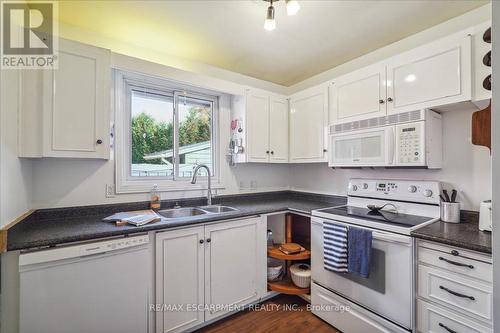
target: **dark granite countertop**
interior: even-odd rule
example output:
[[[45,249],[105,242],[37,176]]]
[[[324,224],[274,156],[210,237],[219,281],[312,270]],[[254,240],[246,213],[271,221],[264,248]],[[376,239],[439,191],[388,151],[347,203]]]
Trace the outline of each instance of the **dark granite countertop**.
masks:
[[[117,226],[113,223],[103,222],[102,219],[116,212],[125,211],[148,209],[149,202],[62,208],[38,210],[25,219],[9,229],[7,239],[7,251],[52,246],[60,244],[151,231],[196,224],[289,210],[309,214],[316,209],[346,204],[346,197],[329,196],[288,191],[267,193],[258,193],[247,195],[223,196],[214,199],[214,204],[222,204],[235,207],[238,211],[209,215],[202,215],[172,220],[165,219],[139,227],[129,225],[125,226]],[[162,209],[170,208],[177,204],[184,206],[198,206],[206,204],[206,199],[202,198],[162,201]]]
[[[477,251],[489,254],[492,254],[491,237],[491,232],[480,231],[478,227],[478,220],[479,216],[478,212],[462,212],[461,221],[460,223],[449,223],[438,221],[434,223],[416,230],[412,232],[412,236],[422,239],[441,243],[449,245]]]

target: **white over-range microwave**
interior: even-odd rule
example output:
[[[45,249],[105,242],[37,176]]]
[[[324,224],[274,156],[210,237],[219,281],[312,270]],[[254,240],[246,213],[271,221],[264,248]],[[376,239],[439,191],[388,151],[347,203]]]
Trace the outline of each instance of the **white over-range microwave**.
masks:
[[[329,130],[329,167],[376,167],[419,168],[440,169],[442,164],[442,118],[439,113],[426,109],[413,111],[346,123],[330,125]]]

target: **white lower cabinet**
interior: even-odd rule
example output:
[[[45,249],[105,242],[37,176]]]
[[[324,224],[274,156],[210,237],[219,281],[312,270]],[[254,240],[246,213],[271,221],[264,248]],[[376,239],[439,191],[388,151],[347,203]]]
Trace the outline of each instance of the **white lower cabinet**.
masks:
[[[237,309],[237,307],[246,305],[258,300],[266,290],[266,254],[265,240],[266,234],[265,225],[260,217],[245,219],[158,233],[156,237],[156,302],[160,307],[156,315],[156,332],[180,332],[188,330]]]
[[[417,319],[417,328],[419,332],[492,332],[493,304],[492,268],[491,257],[484,254],[420,240],[418,248]]]

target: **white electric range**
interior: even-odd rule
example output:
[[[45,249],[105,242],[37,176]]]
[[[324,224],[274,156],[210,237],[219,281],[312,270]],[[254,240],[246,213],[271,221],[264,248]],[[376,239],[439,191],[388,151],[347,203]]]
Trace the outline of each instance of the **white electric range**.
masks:
[[[311,226],[312,276],[313,281],[311,295],[312,312],[342,331],[347,333],[386,332],[412,332],[415,327],[415,300],[414,296],[415,284],[415,243],[409,234],[414,230],[439,220],[440,212],[440,200],[441,184],[436,181],[423,181],[376,179],[351,179],[349,183],[347,205],[316,210],[312,212],[313,217]],[[365,278],[349,273],[336,273],[325,269],[323,262],[323,221],[372,230],[372,263],[369,277]],[[369,209],[367,205],[381,206],[386,205],[382,210],[374,211]],[[335,306],[336,310],[325,310],[326,305]]]

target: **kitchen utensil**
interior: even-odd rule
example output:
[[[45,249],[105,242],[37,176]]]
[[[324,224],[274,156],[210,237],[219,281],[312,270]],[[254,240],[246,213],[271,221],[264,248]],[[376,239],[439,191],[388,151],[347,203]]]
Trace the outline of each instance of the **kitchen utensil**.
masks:
[[[492,204],[491,200],[487,200],[482,202],[481,202],[480,206],[479,219],[479,229],[483,231],[492,231]]]
[[[446,200],[444,201],[449,202],[450,202],[450,198],[446,189],[444,191],[443,189],[443,194]]]
[[[440,194],[439,196],[442,201],[445,202],[446,202],[446,198],[442,195]]]
[[[387,206],[391,206],[393,207],[393,211],[397,213],[397,208],[394,204],[390,203],[386,203],[386,204],[379,206],[371,204],[367,205],[367,208],[372,211],[377,211],[377,212],[381,210],[385,207]]]
[[[273,239],[273,234],[272,230],[267,230],[267,245],[268,247],[272,247],[274,246]]]
[[[456,202],[457,192],[454,188],[452,191],[451,200],[451,202]]]
[[[441,220],[445,222],[455,223],[459,223],[460,221],[460,203],[454,202],[441,202]]]
[[[291,278],[293,283],[298,287],[301,288],[308,288],[310,287],[311,275],[311,269],[310,265],[301,263],[297,264],[295,264],[290,267]]]

